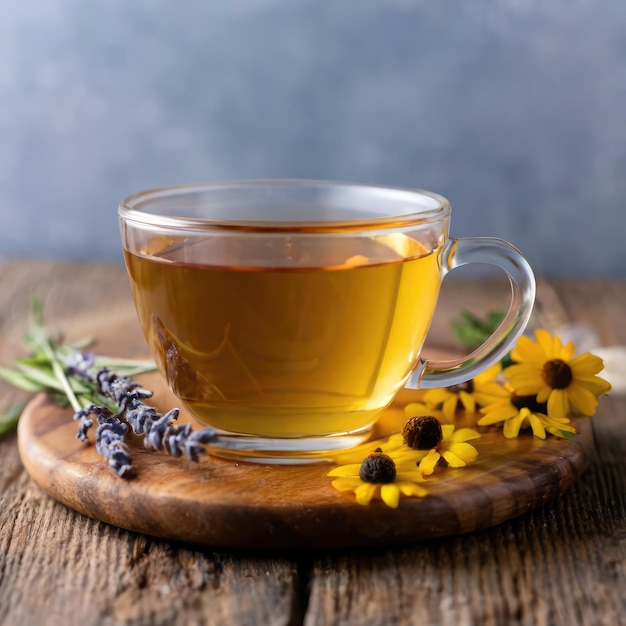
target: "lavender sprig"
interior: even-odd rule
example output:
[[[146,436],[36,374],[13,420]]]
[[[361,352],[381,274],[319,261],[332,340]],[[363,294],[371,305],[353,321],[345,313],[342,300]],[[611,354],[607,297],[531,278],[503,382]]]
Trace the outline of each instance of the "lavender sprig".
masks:
[[[176,457],[184,455],[196,463],[205,451],[204,445],[218,439],[214,429],[206,428],[194,432],[189,424],[175,424],[179,414],[178,408],[162,414],[154,407],[144,404],[144,400],[151,397],[152,393],[130,378],[135,375],[156,370],[154,362],[98,356],[82,349],[89,345],[89,340],[64,345],[46,331],[43,321],[43,308],[40,299],[33,298],[31,312],[31,330],[24,340],[30,352],[29,356],[14,360],[14,369],[0,368],[0,378],[16,387],[32,393],[45,392],[62,406],[70,405],[74,410],[74,420],[78,421],[77,439],[88,443],[90,429],[97,423],[95,438],[96,451],[108,460],[110,468],[120,476],[127,477],[133,474],[130,451],[125,439],[129,432],[142,436],[146,448],[165,452]],[[21,406],[0,416],[0,435],[16,426]]]
[[[135,435],[143,435],[144,445],[147,449],[162,450],[173,456],[178,457],[184,454],[193,462],[198,462],[205,450],[204,445],[216,439],[217,435],[213,429],[208,427],[194,432],[190,424],[174,424],[179,415],[179,409],[175,408],[161,414],[156,408],[145,404],[142,399],[152,397],[152,392],[143,388],[140,384],[127,377],[119,376],[105,368],[96,373],[91,379],[97,385],[98,393],[113,403],[118,409],[117,413],[104,406],[91,405],[75,412],[74,419],[79,421],[77,439],[88,441],[87,431],[94,425],[90,417],[95,414],[99,425],[95,436],[96,450],[108,459],[110,467],[122,477],[132,475],[132,467],[129,450],[124,440],[129,425]]]

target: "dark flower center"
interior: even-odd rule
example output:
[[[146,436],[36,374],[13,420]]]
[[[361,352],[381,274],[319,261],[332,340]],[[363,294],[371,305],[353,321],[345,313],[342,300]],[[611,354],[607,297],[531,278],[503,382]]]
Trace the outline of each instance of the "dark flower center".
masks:
[[[396,477],[396,466],[394,461],[387,455],[383,453],[381,448],[377,448],[374,452],[364,459],[359,470],[359,476],[364,482],[375,483],[390,483],[394,481]]]
[[[468,380],[468,381],[451,386],[446,389],[453,393],[458,393],[464,391],[471,394],[474,390],[474,383],[472,379]]]
[[[572,381],[573,375],[570,366],[561,359],[555,359],[545,363],[542,370],[542,376],[544,383],[554,389],[564,389],[568,387]]]
[[[538,403],[535,396],[518,396],[513,394],[511,398],[511,402],[517,409],[527,408],[533,413],[538,413],[547,414],[547,403]]]
[[[404,426],[402,430],[403,439],[405,444],[412,449],[425,450],[431,449],[435,447],[442,441],[443,437],[442,429],[438,420],[432,416],[420,416],[410,418]]]

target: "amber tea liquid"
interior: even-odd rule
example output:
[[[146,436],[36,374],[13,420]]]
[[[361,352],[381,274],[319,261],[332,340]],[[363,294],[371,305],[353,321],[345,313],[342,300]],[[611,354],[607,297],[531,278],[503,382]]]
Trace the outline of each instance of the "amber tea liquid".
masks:
[[[188,243],[183,239],[154,238],[140,255],[125,252],[132,290],[143,330],[157,365],[180,400],[202,421],[229,433],[249,433],[268,438],[322,437],[328,433],[355,432],[369,427],[405,382],[417,359],[433,315],[440,284],[440,243],[420,241],[398,234],[377,239],[355,238],[333,243],[332,237],[286,238],[260,242],[236,235]]]

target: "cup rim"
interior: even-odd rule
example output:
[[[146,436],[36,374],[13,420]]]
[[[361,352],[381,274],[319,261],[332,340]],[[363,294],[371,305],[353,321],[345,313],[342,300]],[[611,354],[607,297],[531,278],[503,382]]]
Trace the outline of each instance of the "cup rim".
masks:
[[[280,232],[296,230],[300,232],[339,232],[347,230],[364,230],[426,224],[443,220],[450,214],[451,208],[449,201],[439,194],[418,188],[407,188],[352,182],[306,179],[243,179],[170,185],[145,189],[125,197],[118,205],[118,214],[121,220],[143,227],[189,230],[225,230],[265,232]],[[392,211],[381,217],[361,217],[353,219],[287,220],[243,219],[223,219],[162,214],[148,211],[143,207],[160,199],[179,196],[183,198],[194,193],[251,187],[270,188],[308,187],[314,189],[356,190],[386,195],[395,202],[404,199],[407,205],[416,208],[402,213]],[[430,207],[424,206],[425,201],[434,206]]]

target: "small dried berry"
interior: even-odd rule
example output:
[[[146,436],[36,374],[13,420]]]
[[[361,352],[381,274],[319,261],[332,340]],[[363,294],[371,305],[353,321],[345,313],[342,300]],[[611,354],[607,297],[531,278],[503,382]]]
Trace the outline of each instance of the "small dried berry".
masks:
[[[438,420],[432,416],[420,416],[409,419],[402,430],[404,444],[413,449],[422,450],[428,450],[437,446],[443,440],[443,434],[441,426]]]
[[[394,481],[396,477],[396,469],[395,462],[387,455],[383,453],[381,448],[377,448],[374,452],[364,459],[360,467],[359,476],[363,481],[371,483],[390,483]]]

